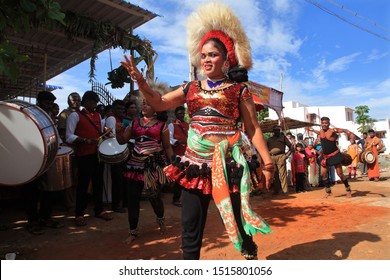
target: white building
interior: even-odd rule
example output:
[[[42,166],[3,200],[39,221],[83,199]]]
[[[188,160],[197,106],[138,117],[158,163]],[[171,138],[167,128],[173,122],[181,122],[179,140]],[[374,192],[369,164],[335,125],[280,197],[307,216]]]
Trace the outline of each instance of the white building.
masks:
[[[355,119],[353,109],[345,106],[307,106],[294,101],[283,102],[283,116],[293,119],[301,121],[319,124],[321,117],[329,117],[331,125],[334,127],[347,129],[360,137],[361,133],[357,130],[359,126],[354,120]],[[374,130],[379,134],[387,148],[386,153],[390,152],[390,119],[383,119],[385,120],[380,120],[374,123]],[[295,135],[302,133],[306,137],[318,137],[315,133],[305,131],[304,127],[297,129],[289,129]],[[338,141],[342,151],[348,148],[349,142],[344,133]],[[269,119],[278,119],[277,115],[273,110],[269,110]],[[312,128],[320,130],[320,126]]]

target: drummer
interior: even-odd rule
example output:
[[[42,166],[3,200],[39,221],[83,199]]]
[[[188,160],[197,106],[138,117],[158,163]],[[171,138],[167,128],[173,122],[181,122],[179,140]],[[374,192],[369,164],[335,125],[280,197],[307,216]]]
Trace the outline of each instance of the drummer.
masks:
[[[43,190],[42,186],[48,182],[45,181],[46,173],[44,173],[31,182],[23,186],[22,191],[23,198],[26,209],[28,222],[27,229],[31,234],[39,235],[44,233],[43,227],[58,228],[63,227],[63,224],[58,221],[53,220],[52,217],[53,202],[54,202],[59,192],[47,191]],[[37,105],[42,109],[50,116],[52,116],[52,108],[56,98],[50,91],[40,91],[37,96]]]
[[[330,197],[331,193],[331,185],[328,179],[328,169],[330,166],[334,166],[336,170],[337,174],[345,185],[346,192],[347,198],[352,197],[351,190],[347,177],[343,174],[342,165],[344,158],[337,145],[337,140],[338,136],[337,133],[341,133],[343,132],[350,136],[350,132],[346,129],[334,128],[330,128],[330,119],[327,117],[321,117],[321,130],[316,130],[312,128],[307,128],[308,131],[312,131],[320,136],[323,154],[320,158],[321,162],[321,171],[322,181],[325,187],[326,194],[324,198]]]
[[[67,99],[68,107],[61,112],[58,118],[58,131],[62,140],[66,143],[66,121],[68,117],[71,113],[79,110],[81,105],[81,98],[78,92],[73,92],[69,94]]]
[[[368,136],[370,136],[366,139],[365,146],[365,150],[371,150],[373,153],[375,157],[375,161],[372,163],[367,163],[368,175],[369,180],[372,181],[378,182],[379,181],[380,173],[378,155],[378,150],[382,149],[382,146],[381,141],[376,135],[375,131],[373,129],[369,129],[371,130],[368,130]]]
[[[98,94],[92,91],[86,91],[82,98],[80,111],[72,112],[67,119],[66,134],[66,139],[67,143],[76,145],[76,149],[75,153],[78,164],[78,181],[76,193],[75,226],[86,226],[87,222],[84,216],[87,208],[88,200],[88,189],[89,183],[92,179],[94,210],[95,217],[108,221],[113,217],[103,209],[103,166],[99,163],[98,156],[98,142],[103,131],[101,116],[96,110],[97,105],[100,100]]]
[[[76,92],[73,92],[69,94],[67,99],[68,107],[61,112],[58,118],[58,130],[61,140],[66,144],[66,123],[67,119],[71,113],[79,110],[81,105],[81,99],[80,94]],[[72,187],[65,189],[65,206],[68,211],[73,211],[75,206],[75,196],[77,184],[77,177],[78,171],[77,162],[73,160],[71,163],[72,167]],[[73,149],[75,147],[70,147]]]
[[[123,163],[115,164],[109,164],[111,173],[112,187],[112,211],[125,214],[126,210],[122,205],[126,205],[123,200],[125,196],[123,191],[125,191],[123,173],[125,169],[125,160]],[[111,129],[110,137],[115,137],[116,133],[116,126],[122,124],[125,114],[126,110],[124,101],[120,100],[115,100],[112,104],[112,111],[107,114],[105,124],[107,129]]]

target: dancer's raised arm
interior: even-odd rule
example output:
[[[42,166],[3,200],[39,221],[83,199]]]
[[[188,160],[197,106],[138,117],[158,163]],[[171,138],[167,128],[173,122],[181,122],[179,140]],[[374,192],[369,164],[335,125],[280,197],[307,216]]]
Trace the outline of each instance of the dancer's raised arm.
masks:
[[[137,82],[140,91],[147,102],[155,111],[163,111],[175,108],[185,103],[185,95],[182,87],[170,92],[165,94],[162,96],[157,92],[152,90],[145,79],[142,74],[136,66],[134,60],[133,56],[127,57],[125,54],[124,57],[125,61],[121,61],[120,63],[128,72],[130,76],[133,81]]]

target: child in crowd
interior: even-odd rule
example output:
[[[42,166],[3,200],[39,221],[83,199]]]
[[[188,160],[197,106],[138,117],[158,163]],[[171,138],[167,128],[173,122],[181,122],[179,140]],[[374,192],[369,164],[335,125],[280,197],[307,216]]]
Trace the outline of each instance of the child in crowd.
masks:
[[[350,144],[348,147],[348,153],[351,157],[352,158],[352,162],[348,167],[348,177],[351,178],[356,178],[356,174],[358,162],[358,156],[357,158],[359,151],[359,147],[356,143],[354,138],[350,138]]]
[[[313,187],[317,187],[319,184],[319,166],[317,162],[317,155],[318,157],[317,151],[314,147],[313,145],[313,141],[311,139],[308,141],[308,145],[305,149],[306,154],[308,163],[308,182],[311,188]]]
[[[296,145],[296,149],[293,155],[293,158],[296,181],[296,193],[304,192],[305,191],[304,186],[306,178],[306,174],[305,169],[306,163],[305,165],[306,158],[303,145],[301,143],[297,143]]]

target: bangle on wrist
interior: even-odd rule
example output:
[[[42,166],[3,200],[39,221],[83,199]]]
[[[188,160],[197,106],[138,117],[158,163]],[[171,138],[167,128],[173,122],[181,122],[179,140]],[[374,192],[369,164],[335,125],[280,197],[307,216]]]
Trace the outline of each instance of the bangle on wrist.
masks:
[[[264,170],[272,172],[275,170],[273,163],[266,163],[268,164],[264,164],[263,170]]]

